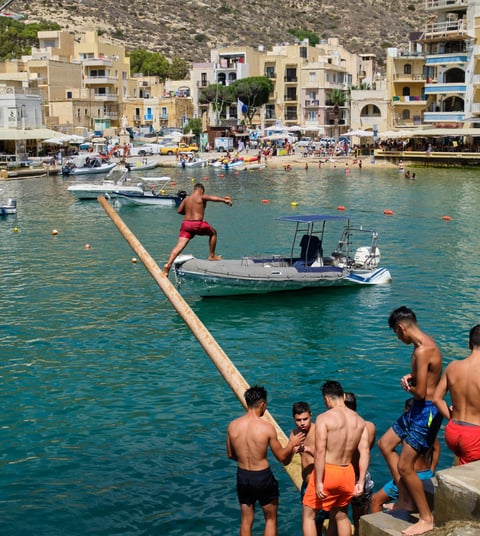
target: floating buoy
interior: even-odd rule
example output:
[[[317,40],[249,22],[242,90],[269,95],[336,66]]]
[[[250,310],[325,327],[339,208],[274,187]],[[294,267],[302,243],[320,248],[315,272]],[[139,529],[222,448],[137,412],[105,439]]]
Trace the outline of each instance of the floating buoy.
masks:
[[[239,175],[237,174],[240,172],[236,171],[234,173],[235,175]]]
[[[269,200],[267,199],[262,199],[262,203],[264,204],[268,204],[269,202]]]
[[[205,176],[204,175],[203,180],[208,180],[208,178],[209,177]]]
[[[161,191],[162,196],[163,194],[164,196],[166,192],[163,188]]]
[[[131,260],[131,262],[135,264],[136,262],[137,264],[137,258],[133,257]]]
[[[177,183],[174,181],[173,180],[170,184],[173,186],[175,186]]]
[[[298,206],[298,203],[296,202],[291,202],[291,206],[294,207]]]
[[[442,217],[442,220],[449,221],[453,218],[449,217],[451,216],[445,215]]]
[[[192,177],[191,182],[195,182],[195,179],[193,178]]]
[[[226,175],[223,174],[218,175],[222,178]]]
[[[393,211],[389,209],[385,209],[387,210],[384,210],[384,215],[393,215]]]
[[[52,235],[54,235],[54,236],[58,234],[58,232],[55,228],[53,231],[52,229]]]
[[[85,244],[85,249],[90,249],[91,247],[89,243]]]
[[[339,205],[341,206],[337,206],[337,210],[342,211],[346,210],[345,207],[346,206]]]
[[[19,232],[19,228],[18,227],[14,227],[13,230],[14,233],[18,233]]]

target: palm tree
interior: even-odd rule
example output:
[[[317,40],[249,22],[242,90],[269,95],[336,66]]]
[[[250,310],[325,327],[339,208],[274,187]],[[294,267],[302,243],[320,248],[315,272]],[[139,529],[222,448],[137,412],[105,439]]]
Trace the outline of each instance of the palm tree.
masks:
[[[340,89],[334,89],[326,94],[326,105],[330,107],[330,110],[328,110],[329,116],[333,114],[334,124],[334,136],[337,141],[338,137],[338,127],[340,115],[340,107],[344,106],[347,100],[347,94],[344,90]]]

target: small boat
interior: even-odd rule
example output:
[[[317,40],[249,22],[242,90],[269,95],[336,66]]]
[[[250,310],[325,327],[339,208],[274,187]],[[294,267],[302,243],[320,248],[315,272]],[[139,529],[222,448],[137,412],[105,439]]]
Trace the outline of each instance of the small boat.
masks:
[[[62,175],[75,175],[96,174],[107,173],[113,169],[118,164],[114,163],[106,162],[99,156],[81,155],[69,160],[62,166]]]
[[[79,200],[90,199],[97,199],[98,195],[107,194],[111,197],[115,197],[117,191],[118,192],[144,194],[145,186],[142,182],[128,183],[129,171],[127,170],[122,173],[120,178],[116,180],[112,177],[111,172],[103,181],[96,183],[87,183],[81,182],[73,183],[66,189]]]
[[[119,207],[126,206],[149,206],[172,207],[178,207],[187,194],[183,189],[175,194],[168,194],[164,192],[164,189],[170,180],[170,177],[149,177],[144,179],[144,181],[157,182],[162,182],[161,189],[157,194],[152,186],[150,189],[145,188],[140,192],[133,192],[113,191],[112,196],[114,199],[114,204]]]
[[[11,214],[16,214],[17,210],[17,204],[15,199],[9,198],[7,204],[0,205],[0,216],[3,216]]]
[[[157,167],[158,163],[156,160],[144,160],[142,161],[138,161],[134,163],[129,162],[125,162],[125,166],[128,170],[129,171],[134,172],[138,172],[153,169]]]
[[[193,153],[181,153],[179,158],[178,167],[187,168],[203,167],[208,165],[208,160],[204,158],[200,158]]]
[[[270,255],[262,257],[243,257],[239,259],[214,261],[198,259],[190,255],[179,255],[174,262],[174,269],[179,282],[193,282],[192,289],[202,296],[221,296],[247,294],[255,294],[343,285],[373,285],[391,282],[391,274],[386,268],[380,267],[380,251],[377,245],[378,235],[375,231],[353,226],[349,217],[334,215],[300,215],[298,216],[284,216],[277,219],[295,223],[296,227],[289,255]],[[324,255],[323,248],[327,246],[326,223],[331,224],[336,222],[344,224],[340,239],[331,255]],[[370,236],[370,245],[354,248],[352,239],[366,234]],[[295,256],[294,251],[297,247],[301,248],[299,254]]]

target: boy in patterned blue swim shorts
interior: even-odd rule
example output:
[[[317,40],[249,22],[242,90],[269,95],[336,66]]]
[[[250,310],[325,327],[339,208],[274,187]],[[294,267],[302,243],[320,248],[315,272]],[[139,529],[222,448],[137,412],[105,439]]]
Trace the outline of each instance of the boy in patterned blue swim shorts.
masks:
[[[413,352],[411,358],[411,372],[403,376],[400,381],[402,388],[414,398],[411,409],[402,415],[382,437],[378,444],[399,489],[400,497],[407,496],[407,490],[419,513],[419,521],[401,532],[408,536],[420,535],[433,529],[434,525],[434,518],[427,501],[423,486],[415,470],[415,464],[418,458],[432,447],[443,418],[432,402],[434,393],[442,372],[442,359],[440,351],[433,339],[420,330],[415,314],[411,309],[403,306],[393,311],[389,318],[389,326],[395,333],[400,341],[408,345],[413,345]],[[408,502],[395,504],[398,509],[408,508]],[[395,449],[402,442],[402,449],[399,457]]]

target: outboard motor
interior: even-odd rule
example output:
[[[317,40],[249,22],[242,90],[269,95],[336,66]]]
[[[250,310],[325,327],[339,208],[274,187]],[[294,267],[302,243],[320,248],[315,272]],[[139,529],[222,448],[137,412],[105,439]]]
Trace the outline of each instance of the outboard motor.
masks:
[[[381,257],[379,248],[375,247],[364,246],[359,248],[355,252],[354,259],[354,263],[355,267],[359,268],[370,269],[378,267]]]
[[[127,162],[125,162],[124,165],[127,170],[127,171],[131,171],[132,165],[131,163]]]
[[[17,204],[16,200],[9,197],[7,206],[12,208],[16,208]]]

